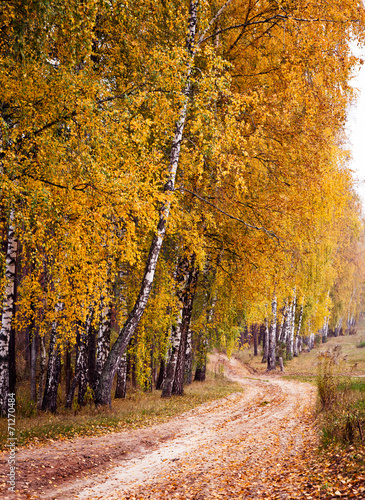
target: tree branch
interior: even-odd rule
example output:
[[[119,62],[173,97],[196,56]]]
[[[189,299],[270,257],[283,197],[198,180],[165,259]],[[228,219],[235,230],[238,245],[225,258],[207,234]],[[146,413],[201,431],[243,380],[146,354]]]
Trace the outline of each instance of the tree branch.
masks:
[[[253,229],[264,232],[268,236],[271,238],[275,238],[280,246],[281,246],[280,242],[281,238],[272,231],[265,229],[267,228],[257,226],[246,222],[241,219],[234,216],[226,212],[214,204],[196,193],[189,190],[183,187],[178,187],[175,189],[182,192],[186,192],[194,196],[203,202],[211,206],[218,211],[224,215],[243,224],[249,229]]]

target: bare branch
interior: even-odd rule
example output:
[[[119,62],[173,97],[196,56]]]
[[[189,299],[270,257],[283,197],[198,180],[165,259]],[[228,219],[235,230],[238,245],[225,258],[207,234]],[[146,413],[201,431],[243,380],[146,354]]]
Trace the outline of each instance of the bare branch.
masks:
[[[203,202],[211,206],[218,211],[226,216],[243,224],[248,228],[253,229],[264,232],[268,236],[271,238],[275,238],[281,247],[280,241],[282,239],[272,231],[268,230],[265,228],[250,224],[226,212],[214,204],[196,193],[189,190],[183,187],[179,187],[175,189],[182,192],[186,192],[194,196]]]
[[[204,40],[204,38],[207,33],[214,23],[220,16],[231,2],[233,0],[227,0],[225,4],[219,9],[217,13],[211,20],[208,26],[199,37],[197,44],[198,47]]]

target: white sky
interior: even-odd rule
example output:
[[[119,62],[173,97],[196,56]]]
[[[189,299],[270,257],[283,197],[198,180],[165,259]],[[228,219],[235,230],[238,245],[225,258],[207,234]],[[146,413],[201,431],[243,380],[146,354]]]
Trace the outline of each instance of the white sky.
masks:
[[[349,113],[347,126],[348,130],[349,143],[349,149],[351,149],[353,159],[350,165],[351,169],[354,170],[354,176],[358,183],[357,191],[358,191],[363,201],[364,212],[365,210],[365,64],[358,69],[355,74],[356,75],[351,82],[353,86],[359,90],[359,94],[356,106],[352,107]],[[360,55],[360,50],[356,47],[351,47],[355,55]],[[364,51],[363,53],[363,58],[365,59]]]

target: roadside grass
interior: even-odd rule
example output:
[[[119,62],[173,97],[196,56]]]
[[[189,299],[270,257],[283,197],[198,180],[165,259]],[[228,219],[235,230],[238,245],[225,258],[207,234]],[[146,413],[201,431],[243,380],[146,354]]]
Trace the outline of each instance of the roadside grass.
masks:
[[[306,498],[314,498],[314,491],[317,498],[365,498],[365,348],[365,320],[356,325],[357,333],[353,335],[328,338],[327,342],[316,347],[311,352],[302,352],[299,357],[285,362],[284,374],[277,370],[276,375],[288,379],[315,384],[319,390],[316,410],[318,431],[320,435],[318,450],[307,450],[308,462],[303,465],[300,471],[306,488],[310,486],[310,496],[305,495]],[[262,355],[254,357],[252,346],[234,354],[236,358],[261,375],[266,371],[266,365],[261,363]]]
[[[126,399],[113,399],[112,408],[96,408],[92,403],[82,408],[65,409],[60,405],[59,411],[55,414],[41,412],[32,407],[26,397],[29,392],[26,387],[21,387],[17,395],[17,403],[18,407],[16,419],[17,445],[21,446],[67,439],[80,436],[93,436],[149,426],[167,421],[175,416],[192,409],[201,404],[225,397],[235,392],[242,392],[243,388],[238,384],[230,381],[222,375],[208,372],[206,382],[194,382],[185,388],[184,396],[174,396],[169,399],[161,399],[161,391],[144,392],[140,390],[130,390]],[[0,450],[4,450],[7,442],[7,419],[0,419]]]

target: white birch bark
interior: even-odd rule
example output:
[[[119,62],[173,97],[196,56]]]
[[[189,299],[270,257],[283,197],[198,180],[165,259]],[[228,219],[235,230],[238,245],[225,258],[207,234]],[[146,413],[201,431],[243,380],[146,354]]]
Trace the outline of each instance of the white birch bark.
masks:
[[[9,224],[7,239],[7,250],[5,266],[5,273],[6,281],[3,299],[0,338],[0,414],[6,414],[7,410],[7,406],[9,389],[9,345],[13,315],[14,305],[15,279],[16,273],[16,258],[18,245],[13,224],[14,218],[14,211],[11,209]]]
[[[285,321],[287,314],[287,307],[288,305],[286,300],[283,309],[281,321],[279,329],[277,341],[280,343],[283,342],[284,327]]]
[[[60,380],[61,368],[61,357],[58,342],[58,337],[57,333],[58,323],[56,319],[52,322],[51,329],[51,335],[49,349],[49,354],[46,381],[42,404],[42,410],[45,411],[50,410],[51,412],[55,412],[57,408],[57,393]],[[58,303],[56,307],[56,313],[62,310],[64,304]]]
[[[167,365],[165,378],[163,382],[162,392],[161,397],[171,397],[173,385],[175,377],[176,368],[181,337],[182,315],[183,308],[179,308],[179,312],[177,324],[172,326],[171,337],[171,341],[170,356]]]
[[[339,318],[334,331],[334,336],[336,337],[340,335],[341,330],[343,322],[343,318],[341,317]]]
[[[299,316],[298,324],[295,336],[294,343],[294,357],[298,357],[302,349],[302,338],[300,332],[302,323],[303,313],[303,305],[301,305]]]
[[[117,382],[115,394],[115,398],[124,398],[126,397],[126,393],[127,371],[127,355],[125,352],[122,357],[119,365],[117,369]]]
[[[277,299],[274,295],[272,302],[272,317],[269,334],[268,358],[267,370],[274,370],[276,366],[276,335],[277,313]]]
[[[293,355],[294,344],[295,322],[296,300],[296,291],[294,288],[293,293],[293,299],[291,304],[290,305],[289,309],[290,313],[289,312],[288,326],[287,349],[287,359],[292,359]]]
[[[264,343],[263,356],[262,363],[266,363],[268,362],[269,342],[270,333],[269,332],[269,325],[267,317],[266,317],[264,321],[265,323],[265,338]]]
[[[176,126],[170,154],[168,179],[164,189],[166,194],[166,201],[161,208],[157,230],[152,241],[139,294],[133,309],[129,315],[105,363],[95,395],[95,405],[111,404],[111,392],[113,380],[122,355],[126,350],[129,342],[143,314],[148,301],[153,282],[159,255],[166,232],[166,227],[170,212],[172,197],[175,186],[176,175],[179,162],[181,145],[183,134],[188,112],[191,86],[191,76],[195,53],[194,45],[196,36],[198,0],[190,0],[189,31],[187,39],[187,50],[189,58],[184,93],[185,97]]]
[[[190,329],[189,329],[187,337],[187,341],[185,359],[185,372],[184,383],[189,384],[191,384],[192,380],[192,368],[193,358],[192,337],[192,333]]]
[[[111,323],[111,311],[110,304],[107,304],[104,298],[102,296],[101,301],[101,309],[100,322],[96,342],[96,353],[95,376],[95,382],[94,391],[96,391],[100,380],[101,375],[104,365],[109,353],[110,347]]]

